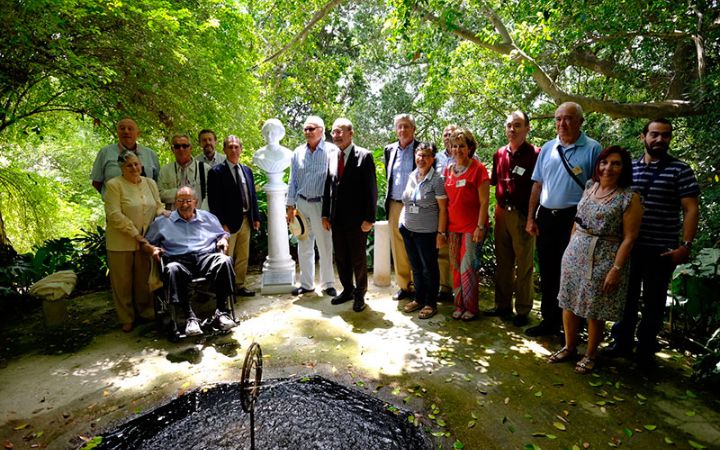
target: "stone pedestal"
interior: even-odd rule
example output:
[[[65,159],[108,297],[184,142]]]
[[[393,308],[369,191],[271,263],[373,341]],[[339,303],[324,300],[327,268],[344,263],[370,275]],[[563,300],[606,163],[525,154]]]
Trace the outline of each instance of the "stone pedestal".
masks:
[[[268,173],[268,183],[264,189],[267,195],[268,209],[268,255],[263,265],[261,293],[267,294],[290,293],[294,286],[295,264],[290,255],[288,233],[286,221],[285,204],[288,189],[286,184],[282,182],[282,172],[280,173]]]
[[[388,221],[377,221],[374,225],[374,248],[373,271],[373,285],[380,287],[386,287],[391,285],[391,271],[390,262],[391,258],[390,243],[390,231]]]

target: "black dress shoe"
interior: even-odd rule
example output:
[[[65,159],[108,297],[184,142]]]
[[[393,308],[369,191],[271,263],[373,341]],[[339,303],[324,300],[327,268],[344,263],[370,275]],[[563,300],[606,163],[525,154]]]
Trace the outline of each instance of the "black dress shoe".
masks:
[[[364,311],[363,310],[367,307],[363,298],[356,298],[354,301],[353,307],[353,311],[358,312]]]
[[[529,319],[527,314],[519,314],[514,317],[513,321],[513,325],[517,327],[521,327],[526,325],[529,323]]]
[[[617,344],[612,344],[605,348],[600,351],[600,354],[605,358],[613,359],[614,358],[628,358],[632,356],[632,348]]]
[[[331,300],[331,304],[334,305],[339,305],[347,302],[353,300],[353,296],[349,295],[344,292],[339,295],[332,298]]]
[[[489,317],[508,317],[512,315],[512,310],[508,308],[499,308],[495,307],[495,308],[490,309],[483,312],[483,315]]]
[[[292,295],[298,296],[307,293],[314,292],[314,289],[308,289],[301,287],[299,287],[292,290]]]
[[[545,321],[542,321],[539,325],[529,328],[524,331],[527,336],[534,337],[556,335],[560,333],[559,326],[552,325]]]
[[[249,290],[244,287],[238,287],[235,292],[237,296],[248,297],[256,296],[255,295],[255,291],[253,291]]]
[[[323,292],[324,294],[332,297],[336,297],[337,296],[337,292],[335,288],[334,287],[330,287],[323,290]]]
[[[393,300],[401,300],[409,298],[411,298],[411,294],[410,291],[400,289],[392,296]]]

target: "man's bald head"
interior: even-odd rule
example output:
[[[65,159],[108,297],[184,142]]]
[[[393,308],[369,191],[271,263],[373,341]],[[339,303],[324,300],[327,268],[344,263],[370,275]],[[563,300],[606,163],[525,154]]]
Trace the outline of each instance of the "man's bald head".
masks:
[[[117,124],[116,129],[119,142],[124,148],[134,150],[136,147],[137,139],[140,134],[139,128],[136,122],[132,119],[127,117],[120,120]]]

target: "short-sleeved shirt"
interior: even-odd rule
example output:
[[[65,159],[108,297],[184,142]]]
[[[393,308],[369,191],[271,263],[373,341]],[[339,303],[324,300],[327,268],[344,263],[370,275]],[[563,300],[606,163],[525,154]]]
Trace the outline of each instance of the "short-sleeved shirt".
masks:
[[[694,172],[687,164],[673,157],[669,157],[645,164],[644,156],[633,162],[633,178],[632,189],[639,193],[642,198],[644,209],[639,235],[635,245],[655,248],[661,250],[673,249],[677,247],[682,225],[680,214],[682,209],[681,199],[688,197],[699,197],[700,191]]]
[[[163,248],[168,256],[176,256],[193,253],[207,253],[216,251],[217,241],[223,237],[227,238],[229,234],[224,231],[217,217],[206,211],[196,209],[194,217],[188,221],[182,218],[177,211],[173,211],[169,217],[159,216],[150,226],[145,238],[152,244]]]
[[[465,172],[459,175],[454,174],[451,165],[445,170],[445,190],[448,197],[448,231],[460,233],[473,233],[478,225],[480,206],[478,191],[481,184],[490,180],[487,170],[483,164],[471,158],[471,163]],[[483,225],[489,226],[489,221]]]
[[[105,192],[105,185],[107,181],[122,174],[118,161],[118,157],[121,151],[126,149],[121,144],[115,143],[102,148],[97,155],[94,162],[90,177],[92,181],[103,183],[101,192],[104,198]],[[157,181],[159,175],[160,167],[159,161],[156,153],[152,150],[137,143],[136,153],[143,167],[143,175]]]
[[[562,209],[576,206],[581,198],[583,193],[585,184],[592,176],[598,156],[602,150],[601,144],[582,133],[575,143],[565,147],[561,145],[559,137],[549,141],[542,146],[531,180],[543,183],[540,197],[540,205],[549,209]],[[576,174],[582,184],[582,187],[572,178],[563,165],[558,149],[563,152],[571,167],[582,171]]]
[[[404,206],[400,215],[399,223],[403,225],[409,230],[418,233],[434,233],[438,231],[439,211],[438,199],[443,199],[447,198],[445,191],[444,180],[434,168],[430,168],[424,179],[419,182],[419,171],[416,169],[410,174],[406,188],[403,193],[402,199]]]
[[[526,215],[533,183],[531,176],[534,169],[540,148],[525,142],[513,154],[509,145],[499,148],[493,157],[493,166],[491,172],[491,184],[496,186],[495,193],[498,207],[511,207],[520,211]]]

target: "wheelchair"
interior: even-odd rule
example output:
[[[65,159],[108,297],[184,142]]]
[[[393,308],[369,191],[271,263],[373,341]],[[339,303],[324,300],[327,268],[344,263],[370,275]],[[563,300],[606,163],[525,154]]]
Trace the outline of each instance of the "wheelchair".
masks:
[[[229,334],[233,329],[223,330],[214,325],[214,313],[217,305],[216,296],[211,281],[203,277],[192,278],[188,285],[188,300],[198,319],[203,334],[198,336],[209,336],[221,334]],[[154,300],[155,320],[158,331],[165,334],[172,343],[188,337],[185,333],[185,325],[187,318],[182,305],[171,304],[169,291],[163,286],[154,291]],[[237,301],[234,291],[232,289],[227,299],[230,319],[237,324],[241,323],[234,312]],[[158,266],[160,277],[165,284],[164,274],[165,263],[163,258],[159,263],[153,260],[152,264]]]

